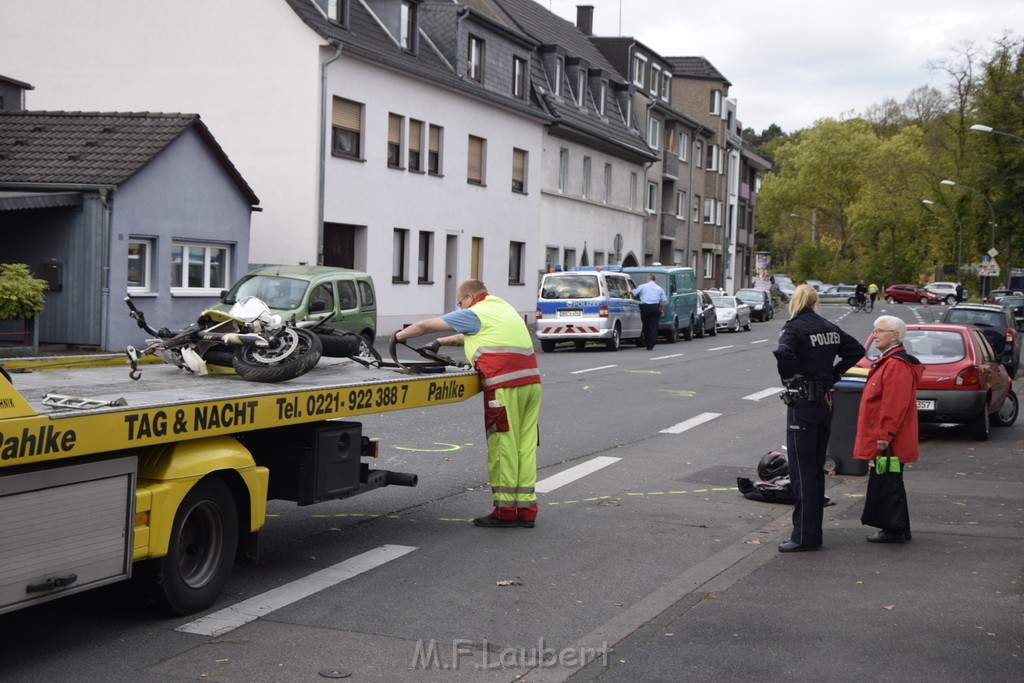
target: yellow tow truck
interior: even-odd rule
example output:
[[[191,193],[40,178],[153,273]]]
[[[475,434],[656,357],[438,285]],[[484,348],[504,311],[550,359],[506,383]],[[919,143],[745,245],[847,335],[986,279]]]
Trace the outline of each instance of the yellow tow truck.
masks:
[[[378,443],[363,434],[357,416],[460,402],[481,391],[477,374],[463,367],[422,367],[423,372],[398,374],[395,368],[324,358],[311,372],[282,384],[258,384],[230,375],[195,376],[168,365],[143,366],[140,381],[131,381],[127,366],[93,365],[97,359],[69,357],[8,362],[0,383],[0,614],[133,577],[153,601],[172,613],[187,614],[209,608],[223,588],[236,561],[255,558],[257,532],[264,526],[268,499],[288,500],[303,505],[349,497],[387,485],[416,486],[417,475],[370,468]]]

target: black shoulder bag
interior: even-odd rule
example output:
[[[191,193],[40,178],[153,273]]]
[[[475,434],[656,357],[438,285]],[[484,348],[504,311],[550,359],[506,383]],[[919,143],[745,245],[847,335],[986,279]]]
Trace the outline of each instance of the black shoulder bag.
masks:
[[[902,534],[908,530],[909,522],[907,515],[907,501],[901,466],[898,459],[889,448],[875,459],[875,465],[869,472],[869,476],[864,510],[861,517],[861,524],[879,528],[891,533]]]

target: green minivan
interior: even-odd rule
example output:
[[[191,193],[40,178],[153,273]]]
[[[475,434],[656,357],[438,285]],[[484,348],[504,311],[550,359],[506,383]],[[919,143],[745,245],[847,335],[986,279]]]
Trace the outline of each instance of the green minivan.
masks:
[[[264,301],[273,312],[293,321],[315,321],[330,317],[326,324],[333,328],[359,334],[364,344],[372,345],[375,338],[377,317],[376,298],[372,277],[364,272],[343,268],[304,265],[300,266],[270,266],[251,271],[237,281],[231,289],[222,293],[220,303],[213,308],[226,311],[239,299],[246,296],[254,296]]]
[[[676,342],[680,335],[688,341],[694,337],[697,320],[697,310],[698,297],[696,287],[695,271],[692,267],[651,265],[651,266],[624,267],[623,271],[632,275],[635,282],[639,284],[646,280],[648,274],[655,274],[657,283],[666,291],[667,301],[665,314],[659,321],[659,332],[671,343]],[[703,337],[703,329],[699,334]]]

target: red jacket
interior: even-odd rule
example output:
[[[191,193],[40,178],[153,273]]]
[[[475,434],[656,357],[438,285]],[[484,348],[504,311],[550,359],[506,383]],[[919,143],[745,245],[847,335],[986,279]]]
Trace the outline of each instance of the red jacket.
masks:
[[[880,454],[875,443],[879,439],[889,440],[893,454],[902,462],[915,462],[919,459],[918,438],[918,420],[916,398],[916,386],[923,374],[924,368],[916,358],[908,354],[901,344],[894,347],[881,356],[872,364],[861,398],[853,456],[857,459],[872,460]]]

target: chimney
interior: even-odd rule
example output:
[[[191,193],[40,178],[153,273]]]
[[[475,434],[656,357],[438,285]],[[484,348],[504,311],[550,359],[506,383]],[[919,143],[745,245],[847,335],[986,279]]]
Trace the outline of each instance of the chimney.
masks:
[[[577,19],[576,24],[578,29],[585,35],[589,37],[593,34],[593,19],[594,7],[591,5],[577,5]]]

